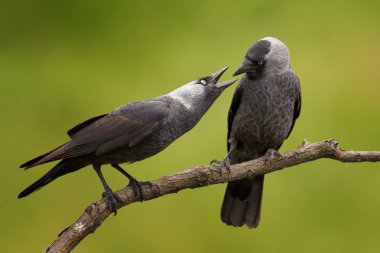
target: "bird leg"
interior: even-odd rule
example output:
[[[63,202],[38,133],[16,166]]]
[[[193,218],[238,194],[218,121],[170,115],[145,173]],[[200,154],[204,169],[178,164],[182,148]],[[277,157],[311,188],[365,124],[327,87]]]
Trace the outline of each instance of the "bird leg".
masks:
[[[142,188],[142,185],[146,184],[151,185],[152,185],[151,182],[142,182],[138,180],[131,175],[122,168],[117,164],[111,164],[111,166],[115,168],[129,179],[129,186],[130,184],[135,192],[135,194],[139,196],[141,203],[144,199],[144,196]]]
[[[281,153],[280,153],[276,150],[271,148],[267,150],[264,156],[264,160],[265,164],[267,164],[271,165],[272,161],[276,160],[274,159],[276,158],[281,159],[282,157]]]
[[[118,195],[113,192],[106,182],[103,175],[101,171],[101,165],[93,165],[93,167],[100,179],[104,187],[105,191],[104,193],[103,191],[102,197],[107,199],[110,203],[111,205],[111,209],[115,216],[116,216],[117,212],[117,208],[118,204],[122,203],[122,201]]]
[[[222,168],[226,168],[227,172],[230,173],[230,164],[229,157],[232,152],[235,151],[237,146],[236,143],[231,141],[232,142],[230,148],[230,149],[226,156],[225,156],[223,160],[219,160],[213,159],[210,163],[210,165],[215,164],[221,165],[219,167],[218,165],[219,171],[219,173],[222,174]]]
[[[222,168],[226,168],[227,172],[230,173],[230,167],[229,156],[231,152],[230,150],[225,157],[221,160],[213,159],[210,163],[210,165],[215,164],[220,165],[218,166],[217,166],[219,170],[218,171],[221,175],[222,173]]]

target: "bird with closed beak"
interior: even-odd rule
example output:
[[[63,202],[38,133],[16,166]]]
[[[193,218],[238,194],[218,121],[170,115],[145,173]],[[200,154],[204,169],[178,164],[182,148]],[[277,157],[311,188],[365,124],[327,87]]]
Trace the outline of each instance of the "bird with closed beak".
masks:
[[[224,160],[220,161],[223,167],[229,168],[229,164],[236,164],[264,156],[266,161],[270,161],[280,155],[277,151],[288,137],[292,130],[296,120],[299,116],[301,107],[300,82],[290,65],[289,51],[286,45],[278,39],[271,37],[267,37],[258,41],[247,51],[242,64],[235,72],[233,76],[244,74],[236,88],[228,114],[228,128],[227,145],[228,153]],[[263,189],[264,175],[258,175],[253,177],[228,183],[221,210],[221,220],[228,225],[239,226],[247,225],[250,229],[259,226]]]
[[[103,196],[107,198],[111,205],[112,210],[116,215],[117,205],[121,200],[113,192],[106,182],[101,171],[101,165],[109,164],[128,178],[136,193],[142,201],[144,199],[141,183],[120,167],[120,163],[131,163],[143,160],[156,154],[163,150],[178,138],[194,127],[224,90],[237,80],[232,80],[221,83],[217,83],[222,74],[226,71],[227,67],[215,73],[195,80],[165,95],[148,100],[144,100],[130,103],[117,108],[109,113],[94,117],[79,124],[67,132],[70,138],[68,142],[19,166],[26,169],[56,160],[62,160],[34,183],[20,193],[18,197],[22,198],[50,183],[59,177],[78,170],[88,165],[92,165],[100,179],[105,190]]]

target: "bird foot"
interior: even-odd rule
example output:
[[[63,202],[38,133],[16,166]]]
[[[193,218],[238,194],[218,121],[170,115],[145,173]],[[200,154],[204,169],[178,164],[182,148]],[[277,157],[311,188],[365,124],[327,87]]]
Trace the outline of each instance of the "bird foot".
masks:
[[[274,149],[268,149],[266,152],[266,153],[264,157],[264,161],[267,166],[268,163],[269,167],[275,159],[276,161],[276,158],[281,159],[282,157],[281,153]]]
[[[221,176],[223,172],[223,168],[225,168],[228,173],[230,173],[230,163],[228,158],[226,158],[222,160],[218,160],[214,159],[210,162],[210,166],[211,165],[215,164],[220,165],[215,167],[217,168],[219,173],[220,173]]]
[[[128,186],[131,186],[133,189],[135,193],[135,194],[139,196],[141,203],[144,199],[144,196],[142,188],[143,185],[147,185],[152,186],[152,183],[149,181],[138,181],[136,178],[132,177],[128,179],[130,180]]]
[[[113,192],[111,191],[113,190],[109,189],[102,193],[102,197],[107,199],[109,202],[111,206],[111,210],[114,214],[116,217],[117,211],[117,206],[123,202],[119,196]]]

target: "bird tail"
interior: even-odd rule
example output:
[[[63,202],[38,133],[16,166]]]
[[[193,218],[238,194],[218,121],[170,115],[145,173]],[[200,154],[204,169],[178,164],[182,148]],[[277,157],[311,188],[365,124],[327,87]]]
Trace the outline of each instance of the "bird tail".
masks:
[[[73,159],[65,159],[61,161],[49,171],[39,179],[20,193],[17,198],[22,198],[27,196],[33,192],[39,190],[39,189],[55,180],[57,178],[64,175],[75,171],[87,165],[87,163],[80,162],[76,161]]]
[[[264,175],[257,175],[257,176],[247,179],[240,180],[228,183],[223,202],[221,212],[221,217],[222,221],[228,225],[237,226],[242,226],[245,224],[250,228],[256,228],[259,224],[260,218],[262,197],[263,191]]]

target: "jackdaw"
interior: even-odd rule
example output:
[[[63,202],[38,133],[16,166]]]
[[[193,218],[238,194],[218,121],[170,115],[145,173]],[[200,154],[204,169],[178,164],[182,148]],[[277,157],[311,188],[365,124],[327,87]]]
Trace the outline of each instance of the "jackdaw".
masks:
[[[244,74],[234,94],[228,115],[227,156],[221,163],[228,168],[229,164],[236,164],[257,158],[261,156],[265,156],[266,161],[271,161],[275,155],[280,155],[277,151],[291,132],[300,113],[301,106],[300,83],[298,78],[291,68],[288,48],[284,43],[275,38],[267,37],[256,42],[247,52],[242,64],[235,72],[233,76]],[[253,177],[228,183],[221,210],[221,219],[225,224],[235,226],[241,226],[245,224],[250,228],[256,228],[259,223],[263,189],[264,175],[258,175]]]
[[[94,117],[79,124],[67,132],[71,140],[47,153],[37,157],[19,166],[26,169],[55,160],[61,160],[59,163],[34,183],[19,194],[17,198],[22,198],[28,195],[53,181],[59,177],[78,170],[88,165],[92,165],[103,185],[105,190],[103,194],[111,203],[112,210],[116,215],[116,205],[120,200],[107,184],[101,172],[101,165],[109,164],[128,178],[136,193],[143,200],[143,194],[140,182],[133,177],[120,167],[119,163],[131,163],[143,160],[156,154],[163,150],[178,138],[194,127],[224,90],[237,80],[232,80],[217,84],[219,79],[227,68],[227,66],[214,74],[197,79],[165,95],[148,100],[144,100],[130,103],[117,108],[109,113]]]

